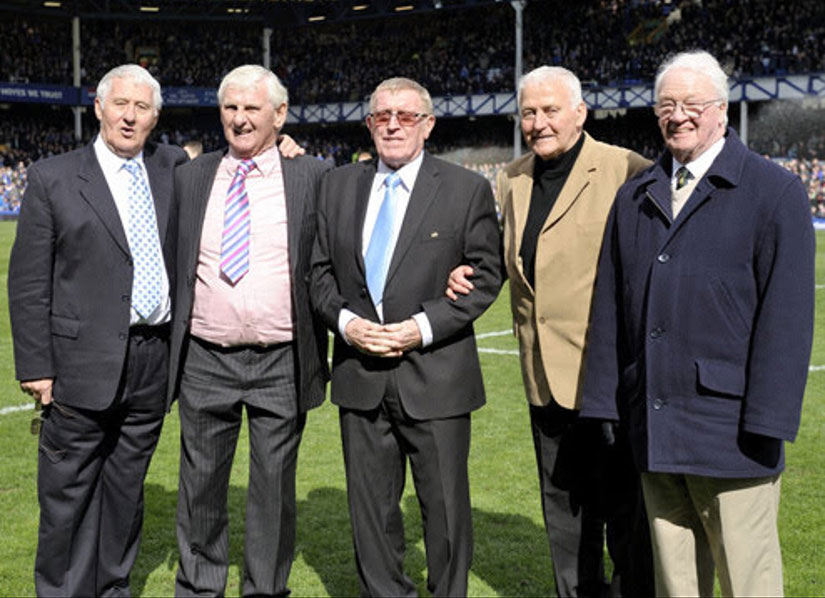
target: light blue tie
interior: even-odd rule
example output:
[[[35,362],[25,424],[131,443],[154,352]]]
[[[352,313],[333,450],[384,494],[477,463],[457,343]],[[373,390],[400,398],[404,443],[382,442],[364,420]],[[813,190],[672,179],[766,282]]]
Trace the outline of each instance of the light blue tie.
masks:
[[[387,176],[384,182],[386,186],[385,195],[377,216],[365,257],[365,264],[368,288],[374,304],[379,305],[382,301],[384,288],[393,250],[392,239],[396,211],[395,190],[401,182],[400,177],[396,171]]]
[[[148,318],[160,304],[162,297],[162,255],[160,246],[156,213],[147,182],[140,164],[131,158],[126,160],[123,166],[131,176],[128,189],[129,208],[127,232],[127,238],[133,263],[132,306],[142,318]]]

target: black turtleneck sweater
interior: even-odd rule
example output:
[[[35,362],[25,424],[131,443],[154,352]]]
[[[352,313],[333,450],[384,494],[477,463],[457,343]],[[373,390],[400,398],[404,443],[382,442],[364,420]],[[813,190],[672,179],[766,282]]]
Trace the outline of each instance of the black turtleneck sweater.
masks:
[[[519,255],[522,259],[524,273],[531,287],[535,289],[535,260],[539,234],[573,167],[580,152],[585,136],[581,134],[578,141],[569,150],[563,154],[545,161],[536,156],[533,177],[533,184],[530,205],[524,229]]]

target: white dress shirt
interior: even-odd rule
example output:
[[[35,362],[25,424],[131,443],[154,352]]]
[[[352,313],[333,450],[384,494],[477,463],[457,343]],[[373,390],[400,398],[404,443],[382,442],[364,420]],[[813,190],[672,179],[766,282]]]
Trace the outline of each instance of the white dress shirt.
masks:
[[[397,170],[401,183],[395,190],[395,208],[392,232],[390,244],[393,250],[397,241],[415,182],[423,160],[423,150],[415,159]],[[386,190],[385,183],[386,178],[394,171],[379,159],[377,171],[374,177],[368,202],[362,233],[362,255],[365,256]],[[432,329],[426,314],[422,311],[412,316],[419,328],[422,338],[422,346],[425,347],[432,343]],[[338,322],[339,331],[343,339],[349,343],[345,330],[348,323],[358,317],[354,312],[345,308],[340,311]],[[375,306],[380,320],[383,324],[383,302]]]
[[[106,181],[115,203],[125,233],[128,229],[129,215],[129,185],[133,176],[123,166],[127,160],[113,153],[98,134],[93,145],[97,160],[103,172]],[[170,321],[171,305],[169,293],[170,289],[165,262],[161,259],[162,274],[161,279],[161,288],[162,300],[153,312],[144,319],[132,306],[130,314],[130,325],[157,325]],[[143,155],[142,151],[132,159],[139,165],[147,182],[147,186],[151,195],[151,184],[143,160]]]

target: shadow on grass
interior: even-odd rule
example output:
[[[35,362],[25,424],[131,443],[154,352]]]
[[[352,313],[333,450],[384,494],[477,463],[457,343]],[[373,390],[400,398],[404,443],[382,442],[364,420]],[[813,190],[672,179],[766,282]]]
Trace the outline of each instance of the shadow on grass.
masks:
[[[500,596],[555,596],[554,580],[544,527],[536,524],[526,516],[487,511],[476,508],[472,510],[474,543],[471,573],[483,581]],[[406,563],[407,569],[415,574],[411,576],[423,596],[426,586],[426,557],[419,549],[410,553],[409,546],[422,538],[422,527],[417,498],[408,495],[404,501],[405,525],[408,548]]]
[[[555,590],[544,528],[524,516],[491,512],[473,509],[473,518],[475,542],[472,572],[499,595],[510,596],[554,595]],[[320,578],[329,596],[354,596],[359,592],[348,511],[346,492],[338,488],[325,487],[312,490],[305,500],[298,502],[298,542],[297,551]],[[406,545],[405,570],[415,584],[421,595],[426,595],[426,555],[418,545],[422,537],[422,527],[419,507],[416,497],[408,494],[403,501]]]
[[[500,596],[545,596],[554,594],[553,577],[544,529],[525,516],[472,509],[475,541],[472,572]],[[316,572],[329,596],[354,596],[359,594],[346,493],[340,488],[325,487],[312,490],[305,500],[298,501],[296,555],[302,555],[308,566]],[[132,595],[143,596],[148,576],[161,567],[168,572],[169,586],[165,590],[172,595],[178,558],[175,524],[177,493],[157,484],[147,484],[145,488],[146,515],[140,554],[131,578]],[[421,595],[426,595],[426,557],[419,544],[422,538],[421,518],[417,499],[410,494],[403,499],[406,545],[405,569]],[[230,565],[243,572],[243,548],[246,487],[230,486],[228,501],[230,524]]]
[[[130,578],[131,593],[135,596],[143,596],[148,577],[160,567],[170,574],[168,588],[163,588],[171,596],[174,591],[174,579],[177,569],[179,554],[176,533],[176,518],[177,490],[172,491],[158,484],[145,484],[144,493],[145,508],[143,533],[139,556]],[[230,525],[229,568],[237,567],[242,576],[244,569],[243,557],[244,547],[244,520],[247,488],[229,485],[228,504]]]

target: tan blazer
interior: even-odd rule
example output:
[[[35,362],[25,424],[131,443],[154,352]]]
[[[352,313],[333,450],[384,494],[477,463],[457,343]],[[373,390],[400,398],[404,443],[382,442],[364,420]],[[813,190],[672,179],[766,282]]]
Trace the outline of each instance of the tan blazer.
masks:
[[[524,275],[522,260],[518,255],[531,198],[535,155],[531,152],[507,165],[497,176],[497,198],[502,212],[504,231],[504,257],[509,278],[515,334],[519,341],[523,379],[528,400],[532,404],[541,406],[549,403],[551,395],[560,406],[570,409],[578,409],[580,396],[579,387],[585,338],[599,253],[608,214],[618,188],[629,178],[651,163],[630,150],[598,142],[584,132],[585,140],[578,158],[540,233],[535,262],[536,289],[531,288]]]

